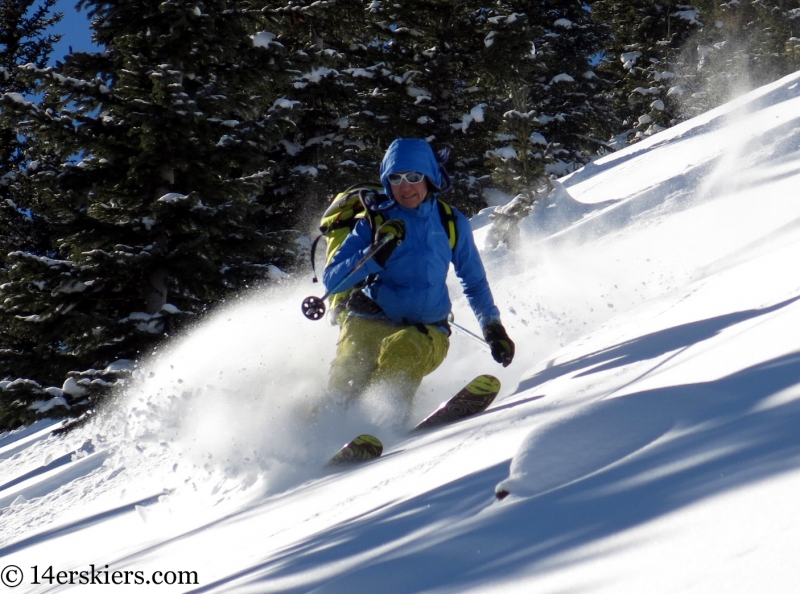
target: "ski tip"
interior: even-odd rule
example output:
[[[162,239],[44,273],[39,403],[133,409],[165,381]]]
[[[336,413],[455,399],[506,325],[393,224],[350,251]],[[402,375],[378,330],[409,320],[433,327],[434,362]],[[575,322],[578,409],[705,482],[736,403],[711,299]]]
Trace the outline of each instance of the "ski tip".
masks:
[[[342,464],[350,464],[368,461],[380,457],[383,451],[383,443],[377,438],[368,434],[362,434],[352,440],[343,446],[325,466],[334,466]]]
[[[441,404],[439,408],[414,427],[412,432],[448,424],[474,415],[484,411],[492,404],[500,389],[500,380],[492,375],[485,374],[476,377],[454,396]]]
[[[367,434],[362,434],[357,437],[345,446],[353,446],[370,447],[374,448],[382,453],[383,445],[381,441],[377,438],[371,435]]]
[[[484,374],[477,377],[469,383],[466,389],[473,394],[490,394],[499,392],[501,385],[500,380],[496,377],[488,374]]]

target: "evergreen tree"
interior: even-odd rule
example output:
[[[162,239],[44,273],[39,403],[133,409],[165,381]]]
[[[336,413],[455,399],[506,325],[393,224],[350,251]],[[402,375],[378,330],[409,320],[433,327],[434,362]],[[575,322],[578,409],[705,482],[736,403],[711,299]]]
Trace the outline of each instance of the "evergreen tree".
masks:
[[[487,152],[495,147],[495,136],[507,107],[506,98],[509,85],[519,81],[532,51],[530,17],[511,3],[495,3],[487,8],[486,3],[465,1],[456,3],[419,1],[400,4],[372,2],[371,13],[376,22],[376,34],[380,43],[372,46],[373,63],[379,60],[385,67],[377,71],[372,92],[364,96],[362,138],[384,149],[396,136],[419,136],[428,138],[436,145],[449,148],[454,159],[450,166],[455,191],[448,199],[470,215],[484,206],[483,190],[491,184],[491,166],[487,161]]]
[[[591,58],[601,50],[607,31],[590,20],[590,12],[579,2],[502,1],[487,5],[479,1],[448,2],[438,1],[383,2],[316,2],[300,0],[284,5],[276,2],[269,11],[278,25],[278,40],[308,60],[296,77],[290,97],[300,105],[300,114],[283,167],[290,193],[313,198],[308,204],[310,220],[315,220],[332,194],[354,182],[374,179],[384,150],[398,136],[426,137],[436,147],[447,147],[455,157],[449,165],[456,191],[445,198],[469,214],[485,206],[483,191],[492,184],[514,193],[528,193],[531,199],[549,175],[562,174],[585,164],[602,146],[610,131],[607,100],[602,92],[606,84],[591,72]]]
[[[276,167],[269,156],[291,125],[292,104],[281,95],[286,79],[284,53],[258,11],[243,1],[206,0],[196,3],[131,0],[105,1],[83,0],[82,7],[89,8],[95,40],[102,52],[70,54],[58,68],[27,67],[41,84],[42,105],[16,104],[28,119],[23,131],[37,146],[37,168],[30,174],[40,203],[37,208],[53,231],[53,252],[46,255],[24,251],[12,253],[10,279],[0,290],[1,307],[38,340],[30,353],[40,362],[33,379],[57,383],[68,370],[102,369],[118,359],[138,359],[172,331],[171,321],[200,313],[227,296],[267,277],[270,265],[289,266],[294,256],[283,215],[289,207],[284,198],[263,192]],[[78,376],[90,388],[103,382],[89,382],[95,371]]]
[[[595,73],[593,65],[608,41],[608,27],[591,20],[591,10],[581,3],[554,0],[543,2],[521,2],[514,5],[517,10],[526,10],[530,21],[538,24],[531,40],[536,49],[524,63],[516,63],[521,75],[507,86],[504,119],[498,138],[503,144],[490,153],[494,167],[494,180],[499,188],[516,196],[514,200],[494,213],[494,227],[490,240],[492,244],[503,242],[512,247],[516,244],[517,222],[529,213],[537,202],[546,207],[551,188],[550,178],[562,176],[583,166],[607,148],[606,140],[611,132],[614,116],[608,97],[609,83]]]
[[[42,219],[27,207],[33,202],[26,181],[26,173],[30,167],[26,154],[30,148],[25,138],[18,133],[20,124],[19,111],[13,107],[29,100],[35,86],[21,74],[19,67],[26,64],[45,67],[60,36],[48,32],[63,16],[52,11],[56,0],[0,0],[0,287],[7,283],[11,265],[8,256],[10,252],[22,250],[43,254],[46,250],[48,235]],[[45,395],[42,386],[30,381],[11,381],[17,378],[16,372],[25,373],[27,365],[34,362],[22,356],[33,343],[34,338],[15,326],[14,316],[0,308],[0,428],[10,427],[33,420],[34,413],[17,400],[18,393]],[[7,364],[10,360],[16,362],[13,367]]]
[[[45,66],[53,50],[53,46],[62,36],[46,33],[50,28],[62,19],[62,13],[51,13],[56,0],[45,0],[34,7],[35,0],[0,0],[0,92],[4,98],[0,105],[0,218],[4,223],[0,230],[0,270],[4,269],[8,252],[24,246],[35,246],[37,242],[32,213],[23,211],[24,202],[30,202],[24,198],[25,157],[26,139],[18,134],[19,124],[19,111],[6,107],[14,103],[27,101],[34,89],[33,84],[22,76],[19,66],[33,64],[39,67]]]
[[[751,2],[713,2],[709,0],[693,0],[698,8],[697,20],[703,25],[691,38],[686,49],[694,66],[695,74],[684,98],[684,108],[689,116],[697,115],[721,104],[740,94],[778,79],[800,68],[800,4],[795,0],[759,0]]]
[[[520,160],[527,154],[538,163],[537,167],[527,166],[528,172],[520,178],[519,169],[511,168],[512,181],[518,178],[515,191],[532,196],[541,182],[541,174],[561,176],[583,166],[603,149],[610,129],[611,110],[604,92],[608,85],[593,71],[593,62],[606,43],[608,35],[606,28],[591,21],[591,12],[583,4],[567,1],[521,3],[538,11],[531,20],[541,24],[533,40],[535,52],[524,75],[524,87],[510,85],[506,131],[518,128],[526,134],[512,132],[513,140],[511,145]],[[506,183],[510,191],[515,185]]]
[[[518,77],[515,64],[531,53],[528,17],[501,2],[489,10],[481,1],[411,1],[400,4],[375,0],[367,3],[294,1],[271,12],[280,25],[278,40],[289,48],[303,52],[309,61],[295,78],[291,99],[299,101],[302,113],[293,137],[287,170],[300,175],[314,174],[316,190],[302,191],[302,179],[294,191],[303,196],[319,196],[322,201],[351,182],[375,179],[382,154],[393,139],[404,136],[425,137],[437,148],[449,148],[455,158],[450,165],[456,191],[447,198],[470,214],[484,205],[482,190],[489,182],[490,167],[486,163],[486,151],[494,147],[492,132],[500,123],[501,110],[498,92],[507,93],[506,85]],[[315,203],[316,217],[321,211],[322,203]]]
[[[682,109],[681,96],[693,80],[695,61],[686,44],[688,38],[700,26],[696,10],[689,4],[670,1],[657,3],[647,0],[597,0],[590,3],[594,20],[608,25],[613,32],[597,71],[613,82],[612,96],[616,114],[620,123],[615,131],[614,147],[620,147],[657,132],[685,119]]]
[[[267,2],[263,10],[271,22],[270,27],[277,35],[276,41],[285,48],[287,59],[294,65],[284,96],[293,104],[294,124],[272,156],[280,165],[272,181],[271,192],[293,198],[300,225],[309,231],[316,227],[321,213],[335,194],[354,184],[375,181],[377,170],[373,154],[367,155],[367,147],[353,134],[352,117],[358,110],[358,98],[366,72],[360,69],[359,56],[363,49],[354,40],[360,39],[366,26],[363,2]]]

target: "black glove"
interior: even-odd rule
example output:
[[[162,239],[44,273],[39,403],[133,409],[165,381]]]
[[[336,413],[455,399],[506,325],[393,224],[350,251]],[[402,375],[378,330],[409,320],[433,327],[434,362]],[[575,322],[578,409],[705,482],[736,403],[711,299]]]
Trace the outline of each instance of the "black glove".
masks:
[[[498,321],[491,321],[483,327],[483,334],[486,341],[490,347],[492,356],[494,360],[506,367],[512,362],[515,351],[515,345],[508,336],[506,331],[502,324]]]
[[[387,243],[377,250],[372,259],[382,267],[385,268],[387,262],[396,248],[401,243],[405,236],[405,225],[404,221],[396,219],[385,221],[376,231],[375,243],[380,244],[388,237],[390,238]]]

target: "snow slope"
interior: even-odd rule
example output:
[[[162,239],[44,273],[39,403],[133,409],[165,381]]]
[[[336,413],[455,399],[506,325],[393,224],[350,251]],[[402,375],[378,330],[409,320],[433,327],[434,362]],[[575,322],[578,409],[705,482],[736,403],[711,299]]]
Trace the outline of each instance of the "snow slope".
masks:
[[[411,438],[387,396],[373,393],[358,407],[343,411],[320,393],[336,339],[335,329],[303,319],[298,303],[315,288],[305,282],[247,296],[149,361],[120,405],[70,434],[55,438],[47,422],[0,437],[0,567],[3,579],[20,579],[19,591],[47,592],[77,588],[94,579],[91,591],[112,591],[114,580],[185,582],[149,588],[166,592],[384,593],[449,592],[713,593],[797,592],[800,567],[793,558],[800,534],[800,353],[800,279],[794,271],[800,250],[800,72],[603,159],[563,179],[556,205],[523,222],[523,252],[497,250],[483,254],[504,320],[519,349],[514,364],[503,370],[475,342],[456,332],[447,362],[424,382],[407,424],[417,420],[476,373],[495,372],[505,387],[486,414]],[[325,474],[319,467],[338,445],[362,431],[375,432],[387,445],[383,458],[340,474]],[[477,330],[463,298],[455,300],[456,321]]]

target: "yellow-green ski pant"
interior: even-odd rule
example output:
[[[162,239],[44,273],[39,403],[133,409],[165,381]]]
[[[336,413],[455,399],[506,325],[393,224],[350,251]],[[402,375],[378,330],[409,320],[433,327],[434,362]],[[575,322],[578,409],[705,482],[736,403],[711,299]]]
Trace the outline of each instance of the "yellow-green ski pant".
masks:
[[[344,320],[340,335],[336,357],[331,366],[329,387],[349,397],[358,396],[372,385],[386,385],[409,405],[424,376],[433,372],[445,359],[449,346],[449,337],[445,332],[435,326],[425,326],[426,333],[416,326],[395,326],[384,320],[351,316]]]

